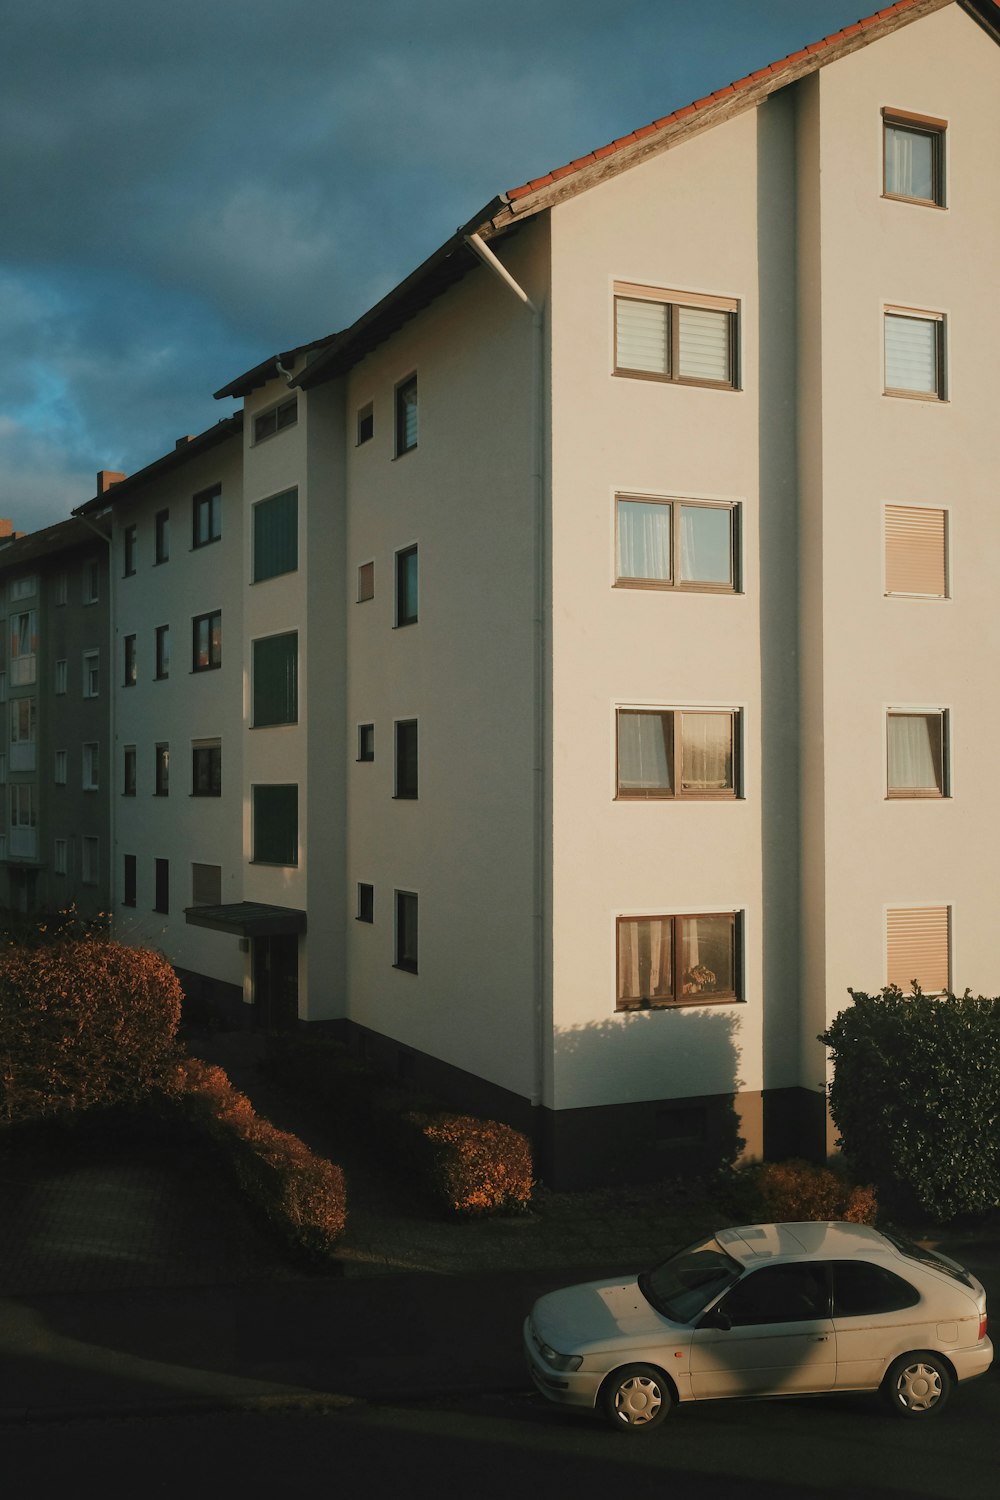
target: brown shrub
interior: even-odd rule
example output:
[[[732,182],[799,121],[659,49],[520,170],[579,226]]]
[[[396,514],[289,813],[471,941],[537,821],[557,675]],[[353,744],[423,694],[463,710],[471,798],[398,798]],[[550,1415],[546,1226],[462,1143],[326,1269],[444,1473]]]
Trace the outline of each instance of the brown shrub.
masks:
[[[0,1120],[10,1123],[65,1116],[89,1109],[137,1103],[158,1083],[175,1055],[175,1035],[180,1016],[181,988],[172,967],[161,955],[92,936],[79,941],[65,940],[37,948],[10,946],[0,951]]]
[[[427,1173],[433,1193],[449,1212],[460,1215],[484,1215],[506,1210],[525,1209],[530,1201],[533,1185],[533,1164],[530,1144],[523,1134],[500,1122],[444,1113],[432,1115],[410,1114],[406,1119],[418,1129],[426,1148]]]
[[[775,1222],[846,1220],[859,1223],[874,1223],[878,1208],[875,1190],[870,1187],[851,1187],[846,1180],[833,1171],[802,1160],[765,1163],[748,1169],[751,1182],[763,1208],[762,1217]]]
[[[342,1169],[311,1151],[298,1137],[278,1129],[256,1114],[249,1100],[233,1087],[224,1070],[187,1057],[175,1065],[166,1081],[166,1093],[188,1117],[205,1130],[228,1160],[244,1193],[291,1244],[316,1259],[329,1256],[346,1223],[346,1192]]]

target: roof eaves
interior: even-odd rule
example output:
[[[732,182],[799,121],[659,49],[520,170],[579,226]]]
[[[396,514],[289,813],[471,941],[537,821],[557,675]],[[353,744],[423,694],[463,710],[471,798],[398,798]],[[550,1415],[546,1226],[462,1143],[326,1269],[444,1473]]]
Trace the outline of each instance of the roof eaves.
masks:
[[[214,393],[215,399],[230,397],[243,397],[280,374],[279,365],[287,369],[300,357],[327,345],[341,335],[334,333],[311,342],[270,356],[252,369],[237,377],[227,385]]]
[[[554,203],[573,196],[671,146],[679,140],[760,104],[767,96],[841,56],[950,3],[954,0],[898,0],[893,4],[681,108],[647,126],[638,129],[574,161],[508,191],[509,212],[496,227],[550,207]],[[994,0],[958,0],[965,8],[978,12],[984,9],[997,10]]]
[[[243,425],[243,412],[238,411],[197,436],[181,443],[140,470],[115,483],[106,491],[72,510],[71,516],[85,516],[114,504],[121,498],[128,498],[136,490],[240,433]]]
[[[0,571],[20,566],[40,558],[93,542],[95,533],[95,523],[75,517],[59,522],[35,532],[0,543]]]

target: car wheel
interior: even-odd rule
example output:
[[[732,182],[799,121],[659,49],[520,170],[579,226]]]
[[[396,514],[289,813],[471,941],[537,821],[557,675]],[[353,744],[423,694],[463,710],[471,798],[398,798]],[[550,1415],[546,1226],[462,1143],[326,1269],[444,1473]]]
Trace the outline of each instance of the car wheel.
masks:
[[[673,1404],[672,1393],[661,1372],[650,1366],[637,1364],[622,1368],[609,1377],[602,1391],[604,1413],[616,1429],[629,1431],[652,1428],[660,1424],[668,1414]]]
[[[883,1382],[882,1391],[892,1411],[900,1416],[909,1418],[930,1416],[939,1412],[944,1408],[951,1390],[952,1379],[946,1366],[934,1355],[926,1351],[919,1351],[902,1356],[892,1364]]]

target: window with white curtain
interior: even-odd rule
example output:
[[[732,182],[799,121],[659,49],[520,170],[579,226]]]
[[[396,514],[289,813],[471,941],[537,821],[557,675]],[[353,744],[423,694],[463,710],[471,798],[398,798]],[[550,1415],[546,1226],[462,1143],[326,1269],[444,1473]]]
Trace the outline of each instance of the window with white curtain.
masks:
[[[891,710],[887,716],[887,795],[891,798],[936,798],[948,795],[947,768],[948,716],[946,710]]]
[[[617,1011],[627,1011],[741,999],[739,964],[739,913],[721,913],[619,917],[617,924]]]
[[[616,496],[616,582],[618,586],[665,588],[734,592],[738,587],[738,505],[620,494]]]
[[[739,710],[618,708],[617,715],[617,795],[619,799],[702,798],[738,796],[738,766]]]
[[[943,314],[899,308],[886,308],[884,314],[885,394],[912,396],[928,399],[944,400],[946,393],[945,370],[945,320]]]
[[[636,377],[736,389],[738,384],[737,351],[738,300],[732,298],[680,292],[628,283],[615,283],[615,344],[614,373]]]
[[[944,206],[944,150],[946,122],[901,111],[883,110],[884,163],[884,194],[888,197],[899,198],[925,205]]]

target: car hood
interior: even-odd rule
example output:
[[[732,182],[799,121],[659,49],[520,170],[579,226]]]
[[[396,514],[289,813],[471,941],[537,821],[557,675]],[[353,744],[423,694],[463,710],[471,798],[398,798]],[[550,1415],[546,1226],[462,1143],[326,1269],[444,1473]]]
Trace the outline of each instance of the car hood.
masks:
[[[657,1314],[639,1289],[637,1281],[616,1279],[583,1284],[548,1294],[536,1302],[532,1315],[535,1328],[542,1341],[561,1353],[577,1352],[584,1348],[596,1350],[624,1339],[640,1339],[649,1334],[663,1335],[665,1327],[673,1326]]]

